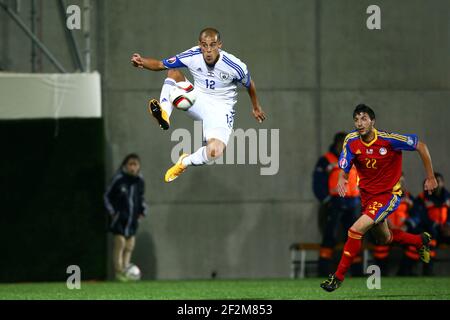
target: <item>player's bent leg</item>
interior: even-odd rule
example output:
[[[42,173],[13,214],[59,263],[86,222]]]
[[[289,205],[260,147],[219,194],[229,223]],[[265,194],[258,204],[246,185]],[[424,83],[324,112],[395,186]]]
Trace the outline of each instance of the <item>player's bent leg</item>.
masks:
[[[164,178],[165,182],[169,183],[175,180],[176,179],[186,170],[187,166],[183,164],[183,160],[187,157],[190,156],[186,153],[185,153],[180,156],[178,160],[172,167],[167,170]]]
[[[425,232],[420,235],[422,240],[422,244],[418,250],[419,255],[421,260],[425,263],[430,263],[431,257],[431,251],[430,244],[432,241],[432,235],[427,232]]]
[[[365,215],[361,215],[358,219],[352,226],[348,231],[348,237],[343,249],[343,253],[336,272],[332,275],[320,285],[325,291],[331,292],[339,288],[344,280],[345,276],[353,261],[358,254],[361,249],[363,235],[374,225],[374,221],[369,217]]]
[[[208,140],[207,149],[206,148],[208,159],[209,160],[213,160],[219,157],[223,154],[223,152],[226,147],[225,143],[218,139],[214,138]]]
[[[374,222],[369,216],[365,215],[361,215],[350,228],[350,229],[362,234],[364,234],[372,228],[374,228],[373,227],[375,223]]]
[[[148,110],[151,115],[155,118],[162,130],[168,130],[170,126],[170,122],[169,117],[170,117],[167,111],[164,110],[159,102],[155,99],[151,99],[148,104]]]
[[[151,99],[148,104],[148,110],[150,114],[154,117],[162,129],[165,130],[169,129],[170,125],[170,116],[173,110],[173,106],[169,99],[169,95],[171,90],[176,84],[178,82],[187,80],[181,71],[172,69],[168,71],[167,78],[165,79],[162,87],[159,101],[155,99]]]
[[[373,254],[374,260],[376,265],[380,268],[382,277],[388,274],[388,259],[390,247],[393,237],[388,225],[386,218],[383,222],[374,225],[372,229],[370,230],[374,238],[376,243]]]
[[[376,224],[372,227],[371,232],[375,238],[376,240],[378,245],[387,245],[391,243],[393,239],[393,236],[391,231],[388,226],[387,220],[384,220],[383,222]]]
[[[225,144],[221,141],[217,139],[211,139],[206,146],[200,148],[194,153],[190,155],[186,154],[181,155],[179,159],[176,164],[167,170],[165,177],[165,182],[172,182],[177,178],[186,170],[189,165],[198,166],[203,165],[220,156],[225,148]]]
[[[167,78],[169,78],[175,81],[176,82],[186,81],[186,78],[184,74],[180,70],[176,69],[170,69],[167,74]]]
[[[391,230],[392,236],[392,242],[394,242],[403,245],[411,245],[417,248],[420,258],[424,263],[429,263],[431,258],[430,259],[430,254],[431,250],[430,247],[430,243],[432,239],[431,235],[429,233],[425,232],[421,234],[413,234],[405,232],[401,230]]]
[[[207,145],[200,148],[192,154],[182,154],[175,165],[168,169],[165,176],[165,182],[172,182],[186,170],[188,166],[200,166],[208,163],[222,155],[232,130],[225,128],[215,128],[208,131],[205,135],[207,139]]]

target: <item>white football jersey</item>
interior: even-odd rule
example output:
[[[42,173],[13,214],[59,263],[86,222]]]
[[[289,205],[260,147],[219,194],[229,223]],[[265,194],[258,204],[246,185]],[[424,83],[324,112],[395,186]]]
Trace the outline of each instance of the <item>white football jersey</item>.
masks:
[[[204,60],[200,47],[196,46],[173,57],[163,60],[164,65],[168,68],[180,68],[184,67],[188,68],[194,79],[194,85],[197,90],[209,96],[230,104],[235,104],[237,100],[237,84],[240,83],[248,88],[250,85],[250,76],[246,66],[243,62],[233,55],[220,49],[220,56],[217,62],[213,67],[209,67]]]

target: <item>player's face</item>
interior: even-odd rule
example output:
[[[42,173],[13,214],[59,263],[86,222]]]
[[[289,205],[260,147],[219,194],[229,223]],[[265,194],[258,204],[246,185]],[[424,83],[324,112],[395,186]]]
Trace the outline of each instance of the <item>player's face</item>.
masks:
[[[366,113],[360,113],[355,116],[354,121],[355,128],[357,129],[358,133],[362,136],[366,136],[372,132],[375,121],[370,119],[369,115]]]
[[[219,51],[222,46],[222,42],[218,41],[217,36],[202,36],[202,37],[199,42],[199,45],[201,49],[205,62],[209,65],[214,65],[217,61],[219,57]]]
[[[131,159],[127,162],[126,167],[126,169],[127,173],[133,176],[137,176],[139,172],[140,168],[140,164],[138,160],[136,159]]]

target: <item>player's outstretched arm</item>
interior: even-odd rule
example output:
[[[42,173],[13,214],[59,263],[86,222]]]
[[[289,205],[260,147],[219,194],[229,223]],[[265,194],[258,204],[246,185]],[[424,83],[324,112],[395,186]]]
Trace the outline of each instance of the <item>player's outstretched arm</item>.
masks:
[[[139,68],[144,68],[153,71],[159,71],[166,70],[166,68],[163,63],[162,61],[154,59],[149,57],[147,58],[141,57],[139,53],[134,53],[131,58],[131,62],[133,66]]]
[[[259,103],[256,92],[256,88],[254,83],[253,80],[250,80],[250,85],[247,91],[250,97],[252,104],[253,108],[252,112],[256,120],[260,123],[262,123],[266,118],[266,116]]]
[[[420,141],[419,141],[416,149],[420,155],[426,172],[426,177],[424,185],[424,190],[431,194],[433,190],[437,188],[437,182],[435,177],[434,174],[431,157],[428,148],[426,144]]]
[[[349,174],[344,172],[342,169],[339,174],[337,189],[338,189],[338,193],[341,197],[345,197],[347,191],[347,187],[348,183]]]

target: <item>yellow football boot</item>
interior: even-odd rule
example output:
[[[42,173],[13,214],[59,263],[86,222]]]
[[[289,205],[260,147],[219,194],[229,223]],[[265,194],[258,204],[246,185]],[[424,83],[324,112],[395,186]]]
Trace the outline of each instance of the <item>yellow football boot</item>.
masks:
[[[157,99],[151,99],[148,104],[148,110],[150,114],[155,118],[160,126],[162,130],[168,130],[170,125],[169,117],[165,110],[162,109]]]
[[[176,179],[180,175],[186,170],[187,166],[185,166],[182,164],[182,160],[189,155],[187,153],[183,153],[185,154],[182,154],[176,163],[172,167],[168,169],[165,175],[165,182],[169,183]]]
[[[430,255],[430,253],[431,249],[429,244],[430,244],[432,237],[429,233],[425,232],[421,234],[422,238],[423,244],[418,250],[420,258],[424,263],[429,263],[431,258]]]

